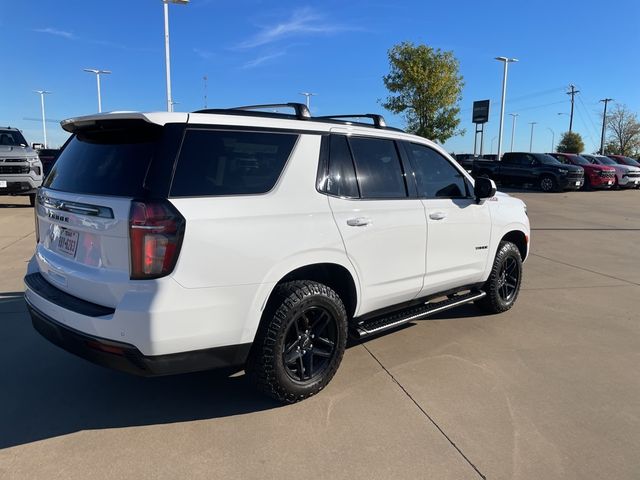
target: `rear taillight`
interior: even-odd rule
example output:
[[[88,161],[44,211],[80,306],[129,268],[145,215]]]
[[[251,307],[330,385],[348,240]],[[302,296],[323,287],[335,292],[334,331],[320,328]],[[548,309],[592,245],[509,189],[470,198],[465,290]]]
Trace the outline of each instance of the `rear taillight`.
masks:
[[[129,219],[130,225],[131,269],[131,279],[150,279],[165,276],[172,272],[177,261],[185,229],[185,220],[175,208],[167,201],[132,201]]]

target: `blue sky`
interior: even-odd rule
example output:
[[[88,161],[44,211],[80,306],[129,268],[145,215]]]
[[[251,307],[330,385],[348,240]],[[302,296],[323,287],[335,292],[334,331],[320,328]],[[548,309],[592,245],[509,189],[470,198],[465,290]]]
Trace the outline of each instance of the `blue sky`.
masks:
[[[448,2],[363,0],[308,2],[245,0],[192,0],[188,6],[170,5],[173,88],[176,109],[189,111],[204,107],[203,75],[208,75],[208,106],[222,107],[263,102],[303,101],[300,91],[318,92],[312,100],[312,114],[384,112],[377,101],[387,95],[381,78],[388,70],[387,49],[404,39],[455,52],[466,84],[461,105],[461,121],[468,134],[450,139],[445,146],[454,152],[473,150],[472,100],[492,99],[492,114],[486,127],[485,152],[497,148],[498,119],[502,66],[492,58],[502,55],[521,59],[510,68],[506,113],[519,112],[514,149],[529,149],[530,122],[535,122],[534,151],[549,151],[553,129],[557,138],[568,129],[568,116],[556,114],[570,109],[566,87],[572,82],[582,91],[576,98],[574,129],[583,135],[589,152],[599,144],[601,98],[612,97],[635,111],[640,111],[640,63],[637,56],[640,46],[640,4],[637,0],[595,1],[452,1]],[[53,121],[97,111],[95,78],[81,69],[89,67],[113,70],[113,74],[103,79],[103,110],[164,110],[165,91],[162,0],[57,1],[47,0],[0,0],[0,31],[5,59],[0,76],[0,125],[19,126],[31,142],[42,140],[40,117],[39,97],[32,90],[44,88],[53,92],[47,99],[47,117]],[[47,123],[50,144],[59,146],[67,137],[55,122]],[[512,117],[506,116],[504,148],[509,148]],[[389,123],[402,127],[402,119],[387,114]]]

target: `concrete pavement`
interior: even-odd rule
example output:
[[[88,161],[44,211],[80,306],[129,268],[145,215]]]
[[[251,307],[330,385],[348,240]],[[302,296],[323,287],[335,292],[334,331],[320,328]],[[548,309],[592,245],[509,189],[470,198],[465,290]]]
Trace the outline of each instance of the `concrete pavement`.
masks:
[[[533,252],[526,265],[524,285],[516,307],[501,316],[483,316],[472,306],[453,310],[349,349],[334,380],[322,394],[296,405],[283,407],[257,395],[240,374],[229,378],[215,372],[151,379],[137,378],[93,366],[48,344],[32,330],[20,295],[25,264],[34,245],[32,209],[6,206],[13,203],[29,204],[23,199],[0,198],[0,421],[0,479],[68,478],[261,478],[404,479],[444,478],[557,479],[611,478],[632,480],[640,476],[640,277],[640,191],[574,192],[563,194],[513,193],[527,201],[533,230]]]

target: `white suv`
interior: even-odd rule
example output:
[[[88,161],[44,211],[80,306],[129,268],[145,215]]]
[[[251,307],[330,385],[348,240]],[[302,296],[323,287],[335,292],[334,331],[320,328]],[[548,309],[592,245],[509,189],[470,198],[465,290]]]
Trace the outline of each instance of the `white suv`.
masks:
[[[283,402],[296,402],[318,392],[330,381],[342,359],[348,337],[363,338],[472,300],[487,312],[504,312],[514,304],[521,284],[522,264],[529,251],[529,225],[524,202],[497,191],[491,179],[473,179],[437,144],[386,126],[379,115],[311,117],[303,104],[288,104],[295,114],[273,113],[273,105],[182,113],[111,113],[71,119],[61,123],[72,135],[38,195],[36,207],[37,246],[25,279],[25,296],[35,328],[50,341],[95,363],[142,375],[161,375],[223,367],[243,367],[260,389]]]

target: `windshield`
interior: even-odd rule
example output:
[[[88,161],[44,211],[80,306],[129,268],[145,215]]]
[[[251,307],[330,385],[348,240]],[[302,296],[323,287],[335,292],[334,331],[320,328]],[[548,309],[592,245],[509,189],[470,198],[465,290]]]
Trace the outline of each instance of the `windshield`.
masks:
[[[607,157],[600,156],[596,157],[596,159],[600,164],[609,165],[618,165],[618,163]]]
[[[580,165],[588,165],[592,164],[585,158],[579,155],[576,155],[573,157],[576,163]]]
[[[536,157],[540,163],[550,165],[561,165],[562,163],[555,158],[549,155],[541,154],[542,155],[537,155]]]
[[[640,167],[640,162],[636,161],[635,159],[628,157],[625,156],[624,158],[627,165],[631,165],[633,166]]]
[[[19,131],[13,130],[0,130],[0,145],[5,146],[27,146],[27,142]]]

